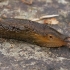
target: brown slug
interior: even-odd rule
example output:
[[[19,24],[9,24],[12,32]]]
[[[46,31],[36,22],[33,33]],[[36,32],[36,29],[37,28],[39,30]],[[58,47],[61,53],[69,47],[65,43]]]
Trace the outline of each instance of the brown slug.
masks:
[[[20,40],[35,44],[40,46],[51,47],[58,47],[62,46],[67,45],[67,43],[64,39],[67,37],[58,32],[54,29],[44,24],[40,24],[36,22],[24,19],[20,19],[10,18],[3,18],[5,19],[1,19],[0,22],[0,37],[2,38],[13,39]]]

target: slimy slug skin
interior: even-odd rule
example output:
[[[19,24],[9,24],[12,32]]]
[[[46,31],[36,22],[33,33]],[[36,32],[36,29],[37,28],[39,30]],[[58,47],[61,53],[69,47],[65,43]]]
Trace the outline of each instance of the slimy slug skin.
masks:
[[[1,19],[0,22],[0,37],[2,38],[13,39],[20,40],[34,44],[41,46],[50,47],[60,47],[66,45],[67,45],[67,43],[64,39],[67,37],[63,35],[54,29],[44,24],[40,24],[34,21],[23,19],[8,18],[3,18],[5,19]]]

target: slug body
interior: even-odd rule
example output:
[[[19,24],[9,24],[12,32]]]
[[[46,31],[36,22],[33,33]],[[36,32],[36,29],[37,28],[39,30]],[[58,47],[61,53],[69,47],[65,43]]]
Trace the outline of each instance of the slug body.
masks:
[[[58,47],[68,44],[64,41],[65,37],[65,36],[61,34],[52,28],[44,24],[40,24],[36,22],[24,19],[19,19],[7,18],[3,18],[5,19],[1,19],[0,22],[0,37],[2,38],[13,39],[25,41],[31,43],[36,44],[40,46],[51,47]]]

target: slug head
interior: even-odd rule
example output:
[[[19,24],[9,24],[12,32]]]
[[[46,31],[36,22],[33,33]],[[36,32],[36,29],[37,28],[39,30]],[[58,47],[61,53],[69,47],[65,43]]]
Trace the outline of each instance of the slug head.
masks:
[[[64,39],[56,36],[52,34],[47,34],[46,37],[46,43],[47,47],[58,47],[66,45],[67,43]]]
[[[67,45],[67,43],[64,39],[57,36],[53,34],[48,34],[45,36],[37,34],[33,34],[34,40],[35,38],[34,42],[40,46],[51,47],[59,47]]]

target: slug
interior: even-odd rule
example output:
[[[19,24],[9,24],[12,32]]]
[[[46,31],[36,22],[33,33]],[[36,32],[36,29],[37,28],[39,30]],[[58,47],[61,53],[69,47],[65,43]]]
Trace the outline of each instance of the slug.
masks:
[[[37,23],[37,22],[25,19],[21,19],[9,18],[3,18],[5,19],[1,19],[0,22],[0,38],[4,38],[11,39],[21,40],[27,42],[41,46],[48,47],[60,47],[66,45],[67,43],[64,39],[67,37],[63,35],[54,29],[48,26],[49,25],[41,24]]]

